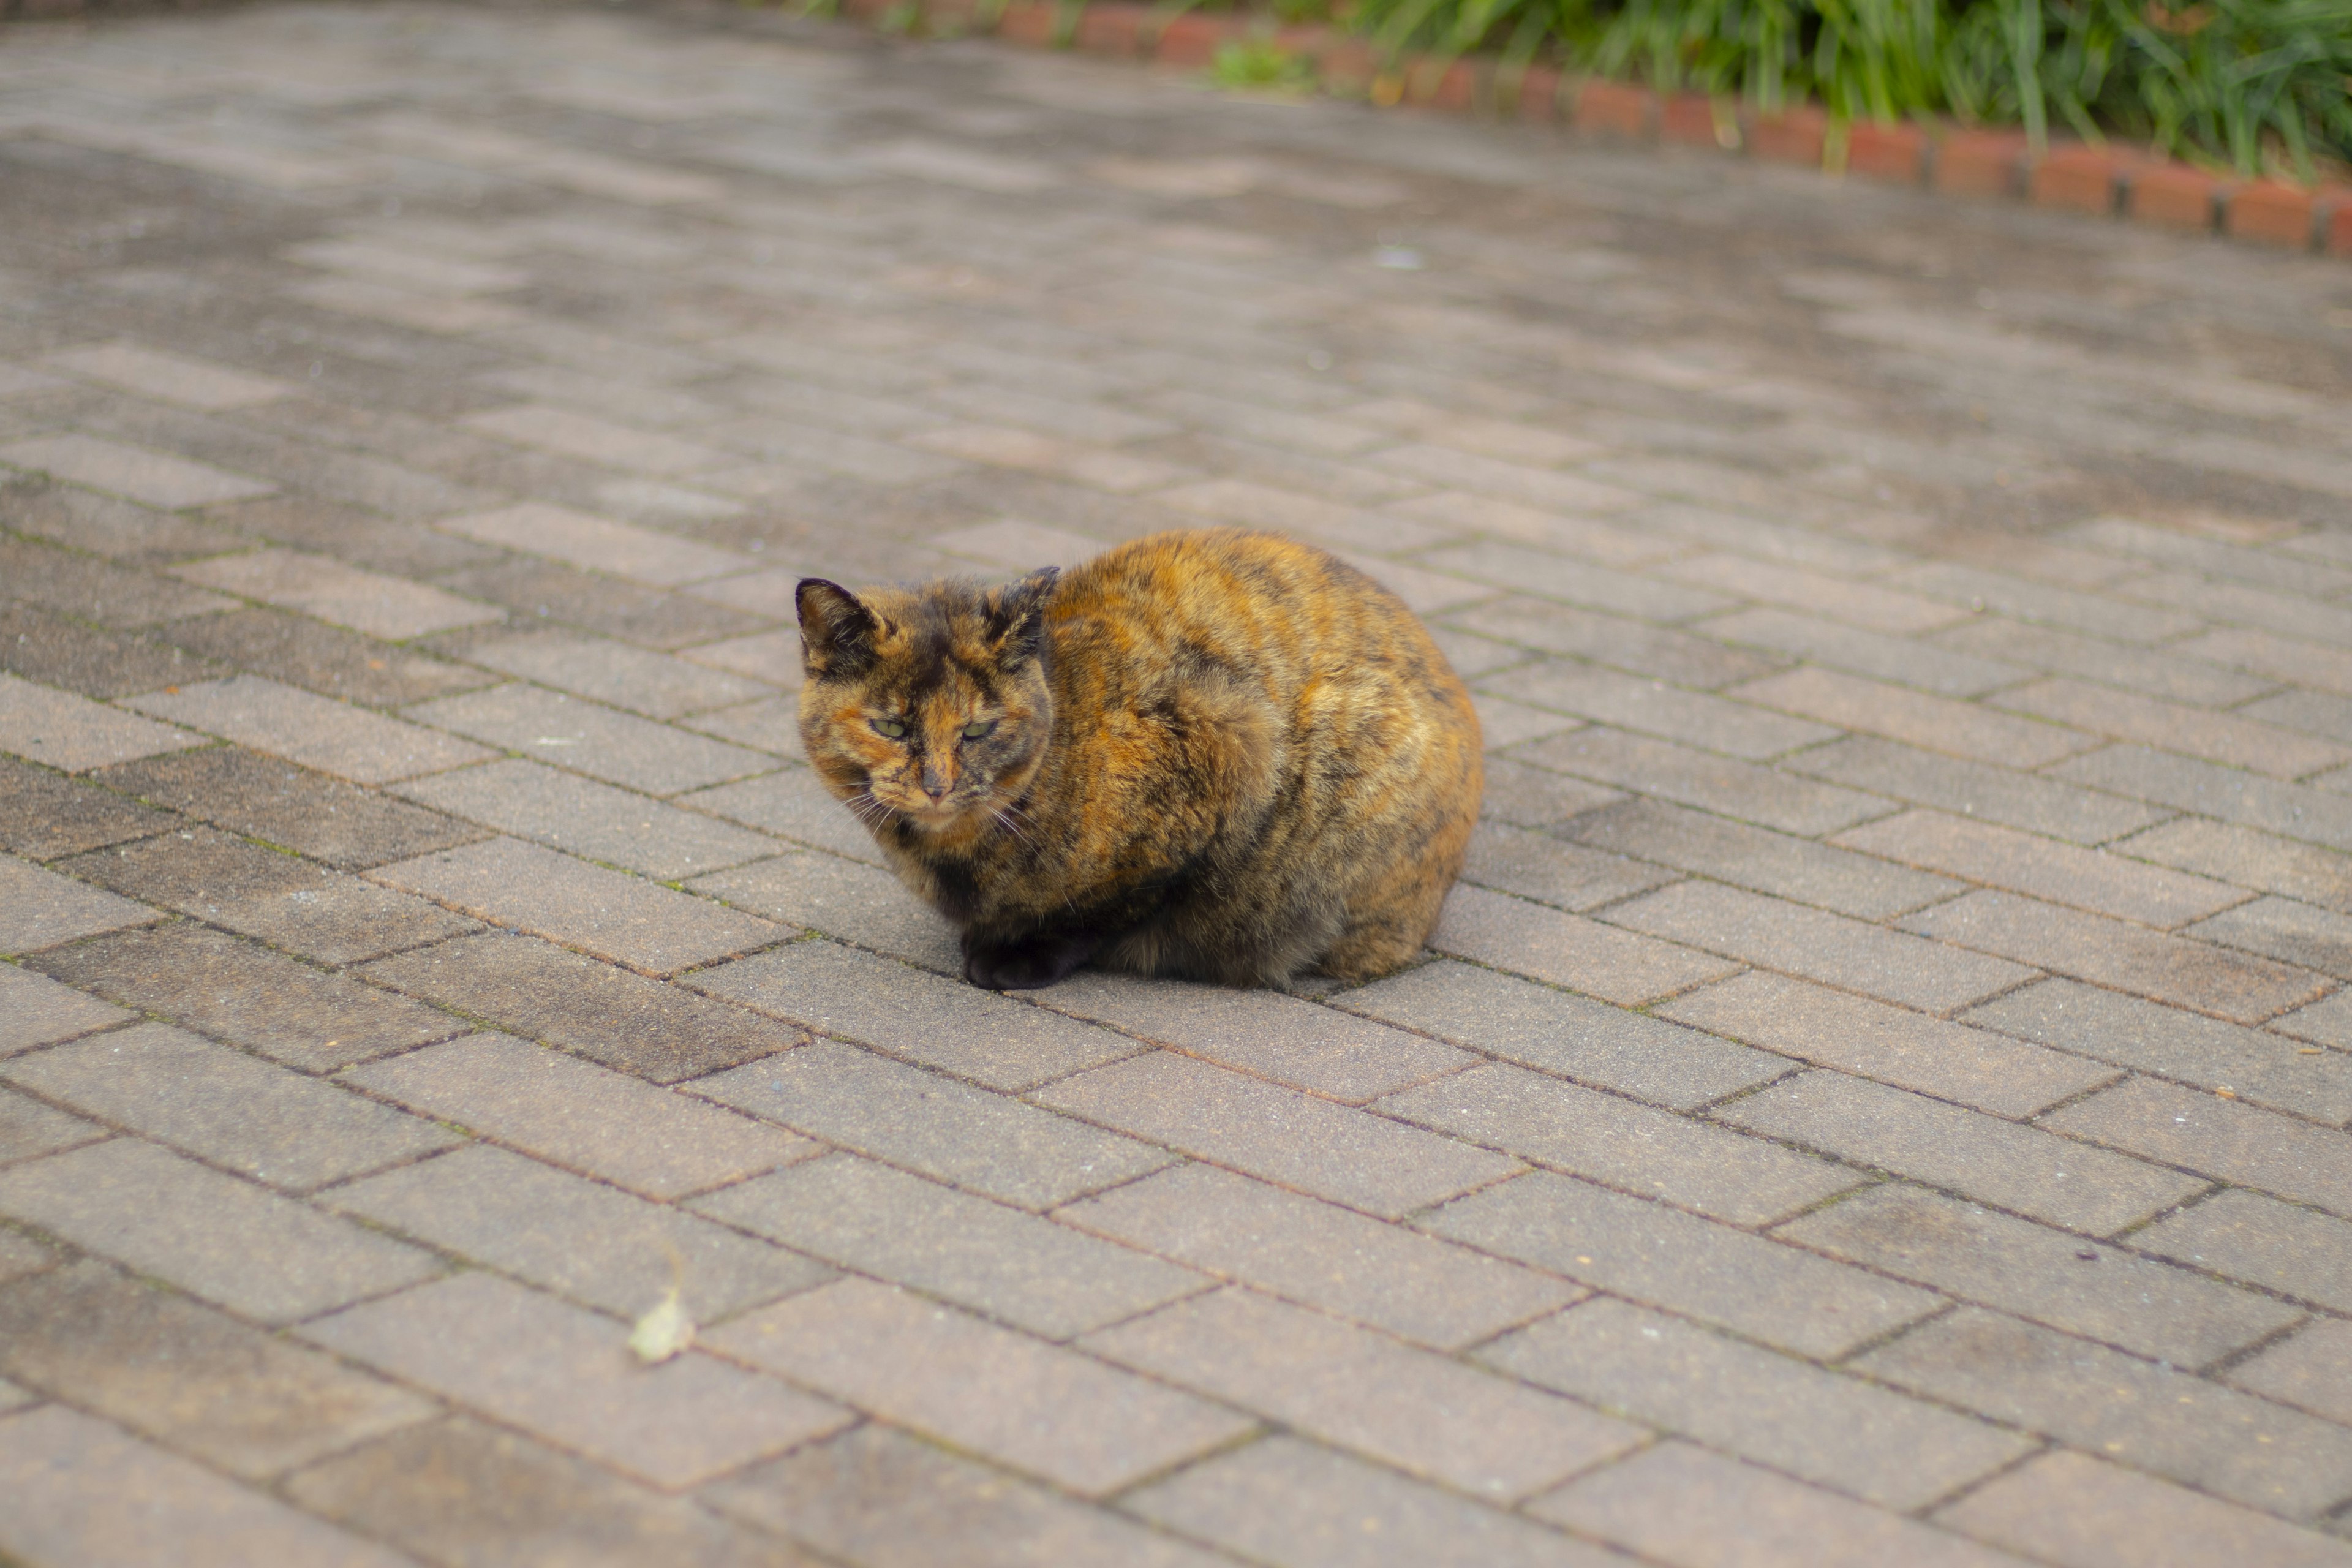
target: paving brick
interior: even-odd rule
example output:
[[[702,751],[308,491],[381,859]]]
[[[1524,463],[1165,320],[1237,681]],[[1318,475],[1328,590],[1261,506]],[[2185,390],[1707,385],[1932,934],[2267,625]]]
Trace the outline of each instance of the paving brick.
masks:
[[[204,737],[148,721],[79,697],[0,673],[0,748],[36,763],[73,773],[113,763],[204,744]]]
[[[306,1324],[301,1337],[426,1388],[451,1401],[579,1451],[658,1488],[683,1489],[841,1427],[854,1418],[838,1407],[692,1350],[653,1369],[641,1366],[626,1348],[621,1324],[509,1282],[478,1273],[462,1275]]]
[[[2188,927],[2184,934],[2260,953],[2340,978],[2352,977],[2352,917],[2278,897],[2263,897]]]
[[[2095,746],[2094,738],[2052,724],[2041,724],[1966,703],[1815,668],[1806,668],[1738,687],[1729,694],[1740,700],[1787,710],[1848,729],[1888,736],[1907,743],[2010,767],[2036,768]]]
[[[336,1188],[321,1200],[384,1229],[404,1234],[606,1311],[631,1319],[651,1309],[675,1286],[688,1314],[700,1321],[723,1317],[829,1279],[830,1269],[671,1206],[655,1204],[497,1147],[473,1146]]]
[[[1726,553],[1711,553],[1672,563],[1664,572],[1674,580],[1768,604],[1780,605],[1880,633],[1909,635],[1938,629],[1968,617],[1971,612],[1915,595],[1783,564],[1762,562]]]
[[[1482,819],[1529,828],[1543,828],[1565,822],[1582,813],[1626,798],[1621,792],[1607,789],[1507,757],[1490,754],[1486,760],[1486,784],[1481,805]]]
[[[146,1023],[15,1058],[0,1067],[0,1077],[53,1101],[132,1130],[270,1185],[300,1192],[450,1146],[461,1141],[446,1130],[164,1024]]]
[[[670,436],[636,430],[571,410],[542,405],[524,405],[464,416],[460,425],[522,445],[583,461],[639,473],[670,478],[724,466],[726,453]]]
[[[1938,755],[1892,742],[1864,737],[1853,737],[1790,758],[1788,766],[1850,786],[2083,844],[2099,844],[2164,820],[2168,813],[2036,775]]]
[[[1840,1074],[1815,1071],[1768,1088],[1715,1111],[1724,1121],[1873,1166],[2087,1234],[2106,1236],[2203,1190],[2201,1181],[2055,1137],[2048,1132]]]
[[[797,689],[803,682],[803,670],[801,641],[796,628],[724,639],[682,649],[678,656],[694,663],[739,675],[773,686]]]
[[[26,540],[0,536],[0,596],[31,604],[108,627],[132,628],[236,608],[237,601],[194,586]]]
[[[1537,764],[1803,837],[1831,832],[1886,813],[1890,804],[1873,796],[1800,778],[1778,770],[1596,726],[1529,745],[1520,755]]]
[[[147,1436],[249,1479],[265,1479],[352,1444],[436,1415],[432,1404],[174,1293],[136,1281],[92,1259],[21,1280],[0,1292],[0,1370],[24,1384],[105,1415]]]
[[[2339,1319],[2318,1318],[2309,1321],[2298,1332],[2264,1349],[2260,1354],[2231,1368],[2226,1375],[2233,1384],[2283,1403],[2294,1405],[2344,1425],[2352,1425],[2352,1324]]]
[[[821,1041],[694,1085],[693,1092],[749,1110],[827,1142],[1026,1208],[1043,1209],[1171,1163],[1162,1151],[847,1045]]]
[[[241,554],[225,555],[173,568],[173,575],[198,585],[294,609],[375,637],[396,641],[504,618],[504,611],[418,584],[299,552],[271,548]]]
[[[1234,1287],[1088,1335],[1085,1347],[1117,1362],[1205,1392],[1310,1436],[1488,1499],[1507,1502],[1622,1454],[1647,1438],[1640,1429],[1470,1368],[1456,1361]]]
[[[1694,881],[1675,885],[1609,910],[1611,922],[1932,1012],[1944,1012],[2000,992],[2033,975],[2027,967],[1906,939],[1902,932],[1717,884]]]
[[[1657,1009],[1659,1016],[1811,1063],[2008,1116],[2026,1116],[2114,1078],[2112,1071],[2059,1052],[2020,1046],[1991,1034],[1779,975],[1752,972],[1673,999]]]
[[[2337,849],[2352,849],[2352,797],[2128,745],[2116,745],[2062,765],[2052,772],[2060,779]]]
[[[767,696],[770,689],[761,684],[669,656],[643,650],[604,638],[590,638],[557,633],[529,633],[474,642],[464,655],[471,662],[655,718],[725,706]]]
[[[981,1198],[845,1154],[837,1154],[714,1194],[695,1203],[696,1210],[822,1258],[963,1305],[1050,1339],[1066,1339],[1205,1288],[1211,1283],[1196,1273]]]
[[[1434,530],[1412,521],[1240,479],[1219,479],[1180,486],[1160,493],[1154,500],[1216,522],[1302,534],[1329,545],[1371,551],[1397,551],[1419,548],[1443,541],[1451,531]],[[1351,430],[1359,443],[1376,438],[1360,430]],[[1188,397],[1203,395],[1180,393],[1167,395]]]
[[[815,930],[941,973],[961,977],[962,958],[956,932],[941,916],[907,893],[895,878],[880,868],[818,853],[794,852],[693,880],[691,889],[785,924]]]
[[[185,515],[164,512],[68,486],[33,482],[10,486],[9,526],[21,533],[36,535],[66,547],[131,563],[161,562],[236,548],[237,535]]]
[[[1055,1218],[1290,1300],[1443,1349],[1457,1348],[1574,1300],[1584,1293],[1566,1283],[1489,1257],[1206,1165],[1192,1163],[1171,1168],[1056,1211]]]
[[[771,923],[711,902],[513,838],[497,838],[376,868],[370,876],[383,883],[429,897],[503,926],[545,937],[647,973],[662,975],[760,947],[787,934]]]
[[[2325,693],[2299,689],[2285,691],[2242,706],[2238,715],[2263,722],[2326,736],[2339,742],[2352,739],[2352,700]]]
[[[2299,1039],[2306,1039],[2343,1049],[2352,1046],[2352,1003],[2345,991],[2338,991],[2330,996],[2271,1021],[2269,1027]]]
[[[2296,1310],[2188,1271],[2135,1258],[2129,1254],[1899,1183],[1869,1188],[1780,1227],[1775,1234],[1827,1254],[2053,1327],[2165,1361],[2199,1367],[2232,1353],[2298,1321]]]
[[[2019,1560],[1914,1521],[1680,1443],[1667,1443],[1538,1500],[1530,1512],[1679,1568],[1853,1568],[1897,1562],[1923,1568],[1998,1568]]]
[[[2352,587],[2352,580],[2315,562],[2304,563],[2264,550],[2150,525],[2127,517],[2101,516],[2065,531],[2068,541],[2094,550],[2163,563],[2172,566],[2305,594],[2329,595]]]
[[[2124,645],[1994,616],[1981,616],[1938,634],[1930,640],[1937,646],[2128,689],[2174,701],[2226,707],[2271,689],[2267,681],[2161,648]]]
[[[868,1280],[845,1279],[747,1316],[709,1334],[709,1342],[723,1354],[776,1372],[898,1424],[930,1433],[960,1448],[977,1451],[1085,1495],[1111,1490],[1248,1432],[1249,1420],[1063,1349]]]
[[[2352,1560],[2352,1547],[2278,1521],[2077,1453],[2061,1450],[2047,1453],[1942,1510],[1935,1520],[1945,1527],[2062,1568],[2207,1568],[2210,1565],[2254,1562],[2281,1568],[2337,1568]]]
[[[2341,1133],[2238,1102],[2137,1077],[2047,1117],[2045,1125],[2140,1155],[2352,1216],[2352,1141]]]
[[[1476,1356],[1499,1371],[1896,1510],[1913,1510],[2032,1451],[2033,1442],[1885,1390],[1710,1332],[1677,1319],[1602,1297],[1544,1320],[1481,1349]]]
[[[1083,1507],[1052,1492],[884,1426],[867,1425],[811,1446],[702,1491],[702,1499],[727,1513],[800,1540],[839,1558],[885,1568],[913,1568],[932,1561],[940,1542],[954,1541],[958,1560],[979,1568],[1008,1568],[1034,1563],[1120,1563],[1140,1568],[1206,1568],[1222,1560],[1108,1511]]]
[[[279,487],[268,481],[228,472],[201,463],[82,434],[58,434],[0,446],[0,462],[166,510],[201,506],[270,494]]]
[[[162,836],[126,848],[101,850],[62,863],[75,873],[213,924],[251,936],[323,964],[352,963],[477,928],[475,922],[412,897],[205,828],[190,832]],[[142,910],[141,919],[120,918],[99,929],[149,923],[157,911]]]
[[[2309,1518],[2352,1493],[2352,1432],[2179,1371],[2012,1319],[1965,1306],[1861,1357],[1855,1366],[1876,1378],[2116,1459],[2287,1518]]]
[[[2306,971],[2138,926],[2000,892],[1979,891],[1903,920],[1902,928],[1961,946],[2027,961],[2059,973],[2250,1023],[2308,1002],[2322,993],[2326,982]]]
[[[1280,1568],[1601,1568],[1618,1560],[1591,1545],[1438,1489],[1288,1436],[1274,1436],[1197,1465],[1125,1499],[1126,1507],[1183,1532]]]
[[[11,964],[0,964],[0,1056],[60,1041],[129,1019],[134,1015],[71,989],[45,976]]]
[[[0,1164],[47,1155],[108,1137],[109,1130],[16,1092],[0,1090]]]
[[[2072,982],[2053,979],[2022,989],[1969,1012],[1966,1022],[2206,1089],[2228,1088],[2245,1100],[2335,1126],[2352,1121],[2352,1060],[2327,1054],[2307,1054],[2278,1036]]]
[[[1185,470],[1135,454],[994,424],[953,424],[907,437],[906,444],[945,457],[1039,473],[1123,495],[1156,489],[1190,476]],[[901,483],[942,478],[951,470],[934,459],[920,462],[915,454],[884,448],[890,458],[877,459],[858,477],[884,483]]]
[[[1157,1051],[1059,1081],[1032,1095],[1033,1100],[1199,1158],[1391,1219],[1517,1171],[1516,1161],[1169,1052]]]
[[[1424,552],[1418,560],[1436,571],[1591,609],[1634,616],[1653,622],[1677,622],[1729,609],[1735,602],[1719,595],[1667,583],[1515,545],[1490,541]],[[1574,484],[1585,483],[1564,475],[1552,477]],[[1570,502],[1567,510],[1585,510]]]
[[[395,646],[302,616],[271,608],[250,607],[175,621],[163,633],[176,647],[257,675],[354,703],[388,706],[416,702],[491,682],[492,677],[426,654],[415,646]],[[157,685],[188,683],[209,678],[215,671],[203,665],[160,680],[151,679],[125,689],[152,689]]]
[[[2352,1310],[2352,1223],[2241,1189],[2224,1188],[2203,1202],[2132,1234],[2127,1240],[2139,1249],[2343,1312]]]
[[[537,940],[499,932],[487,932],[374,963],[362,973],[375,982],[657,1083],[674,1083],[787,1048],[803,1038],[798,1030]]]
[[[805,762],[805,750],[798,726],[798,706],[795,700],[786,695],[705,711],[681,719],[677,722],[698,732],[795,762]]]
[[[2163,870],[2124,857],[2040,838],[1988,823],[1939,812],[1916,811],[1852,828],[1833,840],[1840,846],[2053,901],[2163,928],[2176,927],[2244,901],[2243,890],[2208,879]]]
[[[1596,921],[1476,888],[1457,886],[1449,896],[1430,945],[1440,952],[1572,988],[1625,1005],[1638,1005],[1732,972],[1733,965],[1679,946],[1613,930]]]
[[[2328,583],[2326,568],[2317,568],[2299,594],[2282,594],[2232,583],[2216,582],[2194,573],[2175,571],[2152,573],[2116,585],[2118,595],[2139,602],[2165,604],[2212,620],[2255,626],[2264,630],[2339,646],[2352,643],[2352,619],[2342,605],[2318,603],[2307,595],[2321,592]]]
[[[443,816],[273,758],[231,746],[175,754],[108,769],[99,783],[235,833],[276,844],[342,869],[358,869],[481,837],[479,831]]]
[[[104,790],[74,782],[54,772],[0,756],[0,849],[40,862],[150,835],[175,826],[174,819]]]
[[[65,1261],[59,1253],[28,1235],[13,1229],[0,1230],[0,1281],[13,1279],[54,1267]]]
[[[31,605],[0,605],[0,668],[40,687],[59,688],[101,700],[183,682],[203,680],[221,672],[210,663],[153,636],[102,630]],[[218,617],[201,616],[169,629],[171,637],[180,638],[192,625]]]
[[[287,1494],[305,1508],[394,1543],[426,1561],[470,1568],[530,1561],[590,1564],[675,1562],[720,1568],[809,1568],[811,1560],[787,1544],[724,1523],[686,1499],[663,1496],[589,1462],[542,1446],[519,1434],[459,1416],[408,1427],[297,1472],[286,1484]]]
[[[1929,903],[1959,890],[1958,885],[1941,878],[1895,870],[1863,856],[1658,802],[1638,799],[1587,815],[1566,829],[1580,843],[1657,861],[1724,881],[1865,919],[1880,919]],[[1840,841],[1851,844],[1880,825],[1870,825]]]
[[[1837,731],[1822,726],[1760,712],[1706,694],[1686,691],[1660,682],[1549,659],[1484,679],[1482,688],[1505,696],[1595,721],[1750,759],[1764,759],[1806,745],[1835,738]]]
[[[2028,669],[2004,661],[2000,647],[1986,648],[1989,657],[1826,620],[1778,609],[1747,609],[1701,623],[1695,629],[1728,643],[1768,648],[1779,654],[1855,674],[1916,688],[1948,697],[1970,698],[2030,678]]]
[[[428,703],[406,710],[411,719],[623,786],[664,796],[774,768],[773,758],[564,695],[517,683]],[[468,760],[490,754],[467,746]]]
[[[1017,1091],[1141,1051],[1139,1042],[1034,1006],[829,942],[802,942],[698,973],[688,981],[698,990],[840,1038],[855,1040],[991,1088]]]
[[[1910,567],[1884,579],[1887,584],[1938,599],[2022,621],[2046,623],[2127,643],[2148,644],[2166,642],[2200,628],[2198,616],[2122,603],[2113,598],[2052,586],[1954,563],[1936,562]]]
[[[2352,652],[2298,641],[2269,631],[2224,626],[2177,645],[2179,652],[2282,681],[2338,693],[2352,693]]]
[[[2197,756],[2289,779],[2341,763],[2352,756],[2344,747],[2230,715],[2129,694],[2060,678],[2002,692],[1995,700],[2002,708],[2054,721],[2086,731]]]
[[[1462,875],[1469,882],[1577,911],[1614,900],[1674,880],[1674,875],[1615,855],[1600,854],[1550,837],[1487,821],[1475,831]]]
[[[1083,973],[1033,996],[1045,1007],[1114,1026],[1133,1036],[1352,1105],[1456,1070],[1477,1060],[1469,1053],[1282,994]]]
[[[803,767],[790,767],[680,797],[680,804],[851,858],[881,865],[881,853],[870,833],[846,806],[828,794],[813,771]]]
[[[1503,1064],[1490,1064],[1378,1100],[1376,1109],[1390,1115],[1510,1153],[1528,1161],[1745,1226],[1765,1224],[1854,1184],[1854,1173],[1768,1143]]]
[[[209,412],[245,408],[289,396],[295,389],[285,382],[242,373],[219,364],[160,351],[127,339],[119,340],[46,355],[42,363],[66,373],[142,395]]]
[[[354,1536],[122,1432],[119,1426],[61,1406],[50,1405],[0,1421],[0,1486],[16,1501],[0,1525],[0,1549],[30,1561],[68,1564],[170,1561],[196,1568],[224,1568],[260,1562],[299,1562],[325,1568],[399,1568],[401,1554]]]
[[[634,793],[598,784],[530,761],[513,759],[432,776],[403,786],[401,794],[442,812],[662,881],[675,880],[764,857],[783,847],[772,839]]]
[[[149,923],[162,918],[160,912],[9,856],[0,856],[0,956],[32,952],[79,938]]]
[[[1339,1005],[1432,1034],[1523,1066],[1684,1110],[1771,1079],[1790,1069],[1780,1058],[1661,1023],[1652,1017],[1470,965],[1441,961],[1341,994]]]
[[[1710,689],[1769,672],[1782,661],[1725,647],[1720,642],[1614,615],[1563,608],[1557,604],[1511,597],[1450,613],[1448,620],[1468,631],[1508,644],[1582,659],[1685,686]]]
[[[274,1324],[299,1319],[431,1277],[440,1269],[429,1254],[132,1139],[115,1139],[0,1171],[0,1211],[246,1316]]]
[[[411,1109],[656,1200],[667,1200],[756,1175],[818,1152],[818,1146],[788,1132],[569,1056],[499,1035],[479,1034],[345,1073],[341,1080]]]
[[[1832,1360],[1938,1308],[1937,1297],[1656,1203],[1617,1194],[1570,1177],[1535,1173],[1441,1207],[1419,1222],[1438,1235],[1534,1265],[1626,1298],[1708,1322],[1801,1355]]]
[[[362,784],[379,784],[439,771],[489,757],[493,753],[450,737],[261,678],[248,675],[135,698],[129,703],[142,712],[218,735],[256,750]]]

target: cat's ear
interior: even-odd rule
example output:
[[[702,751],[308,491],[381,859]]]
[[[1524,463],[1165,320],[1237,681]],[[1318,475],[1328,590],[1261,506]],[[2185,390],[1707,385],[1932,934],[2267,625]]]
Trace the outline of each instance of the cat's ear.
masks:
[[[875,639],[881,625],[871,610],[852,593],[827,580],[808,577],[798,584],[795,598],[803,647],[804,670],[811,678],[855,675],[871,664],[876,657]]]
[[[1049,565],[996,591],[990,596],[988,613],[992,642],[1002,662],[1008,665],[1021,663],[1035,653],[1043,638],[1043,613],[1061,570]]]

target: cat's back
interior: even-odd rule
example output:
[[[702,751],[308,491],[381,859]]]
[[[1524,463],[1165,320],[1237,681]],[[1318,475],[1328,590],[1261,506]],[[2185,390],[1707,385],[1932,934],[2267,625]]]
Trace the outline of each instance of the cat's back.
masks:
[[[1352,687],[1393,697],[1396,685],[1461,689],[1424,629],[1402,603],[1364,574],[1320,549],[1281,536],[1234,529],[1201,529],[1153,534],[1109,550],[1066,573],[1047,614],[1058,646],[1120,683],[1148,687],[1215,672],[1258,687],[1286,705],[1306,693],[1338,699]]]

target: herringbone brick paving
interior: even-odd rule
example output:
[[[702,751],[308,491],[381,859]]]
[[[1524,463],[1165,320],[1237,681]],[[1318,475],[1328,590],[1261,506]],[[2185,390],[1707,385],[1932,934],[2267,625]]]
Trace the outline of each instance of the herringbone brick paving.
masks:
[[[463,8],[403,3],[0,30],[0,1557],[28,1563],[1733,1564],[2352,1564],[2352,289],[2336,268],[2090,223],[1472,125],[1227,98],[1134,69],[720,12]],[[793,582],[1019,570],[1204,520],[1285,530],[1347,553],[1420,609],[1480,695],[1493,747],[1486,822],[1426,963],[1356,991],[1256,995],[1088,975],[1026,997],[982,994],[798,757]],[[626,1325],[677,1288],[701,1347],[653,1371],[628,1359]]]

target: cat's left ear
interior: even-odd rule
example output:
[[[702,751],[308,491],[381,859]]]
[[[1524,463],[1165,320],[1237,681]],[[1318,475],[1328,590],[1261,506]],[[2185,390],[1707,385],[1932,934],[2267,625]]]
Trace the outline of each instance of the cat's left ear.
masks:
[[[1017,663],[1034,654],[1043,638],[1043,612],[1060,574],[1060,568],[1048,566],[993,593],[989,603],[989,616],[992,641],[1004,663]]]

